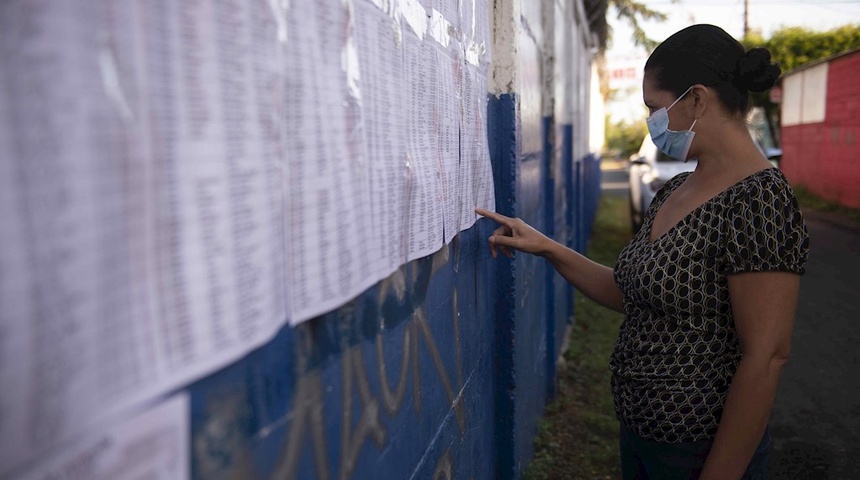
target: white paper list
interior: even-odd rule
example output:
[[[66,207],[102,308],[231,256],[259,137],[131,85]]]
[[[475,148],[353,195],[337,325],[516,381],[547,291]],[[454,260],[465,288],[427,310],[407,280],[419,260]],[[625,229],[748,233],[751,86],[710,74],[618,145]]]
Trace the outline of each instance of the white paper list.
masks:
[[[473,206],[493,207],[493,189],[486,139],[486,79],[489,54],[475,45],[488,41],[487,2],[409,2],[408,20],[396,9],[379,9],[373,1],[249,2],[238,0],[172,0],[97,2],[12,1],[0,2],[0,247],[0,477],[24,467],[106,420],[120,421],[142,404],[225,366],[268,340],[288,322],[293,325],[338,308],[406,262],[433,253],[474,222]]]
[[[82,86],[74,76],[74,45],[80,47],[73,14],[55,8],[51,15],[39,15],[19,4],[0,4],[0,40],[4,105],[3,128],[9,141],[2,162],[12,175],[0,177],[0,189],[14,202],[15,210],[4,222],[4,249],[16,247],[17,251],[3,254],[3,330],[4,362],[0,363],[4,384],[0,416],[0,473],[33,455],[34,447],[50,443],[55,436],[65,433],[74,419],[69,416],[69,405],[83,398],[97,379],[96,352],[88,348],[94,339],[95,314],[104,303],[96,300],[98,259],[92,247],[105,232],[89,221],[96,208],[88,196],[96,187],[91,176],[95,163],[91,157],[77,159],[89,135],[80,95],[71,95]],[[106,254],[112,254],[123,245],[112,248]]]
[[[436,135],[435,149],[438,160],[439,174],[442,181],[442,194],[444,209],[444,231],[445,243],[449,243],[460,231],[460,212],[462,202],[468,200],[463,198],[461,185],[465,185],[470,181],[470,177],[462,177],[461,161],[460,126],[462,87],[462,75],[463,61],[458,48],[460,43],[450,39],[448,48],[436,47],[437,89],[433,94]]]
[[[368,1],[355,2],[355,21],[361,79],[362,124],[368,169],[370,173],[371,211],[373,231],[378,242],[368,253],[374,255],[379,266],[375,276],[383,279],[407,260],[408,242],[404,231],[409,207],[409,169],[406,145],[406,91],[403,87],[404,66],[400,25],[394,18]]]
[[[169,2],[165,7],[154,5],[145,17],[152,20],[140,29],[148,124],[152,126],[146,138],[155,179],[157,206],[155,233],[157,284],[155,298],[160,310],[155,319],[166,334],[165,369],[194,377],[237,357],[270,338],[285,321],[285,282],[282,263],[276,261],[283,253],[282,187],[278,174],[282,165],[283,138],[272,126],[271,102],[279,97],[271,88],[281,74],[269,64],[277,51],[277,25],[267,6],[235,1]]]
[[[0,256],[0,378],[5,386],[0,395],[0,476],[95,423],[229,363],[270,338],[285,321],[283,263],[276,261],[283,250],[282,186],[276,174],[283,149],[280,131],[266,126],[273,72],[268,72],[269,46],[277,47],[277,28],[266,6],[245,6],[244,2],[190,2],[71,4],[10,2],[0,5],[2,130],[0,190],[4,198],[3,252]],[[255,56],[251,44],[265,49]]]
[[[406,131],[409,162],[409,209],[407,235],[409,244],[408,261],[436,252],[443,244],[444,210],[440,163],[441,159],[437,148],[438,122],[435,113],[435,97],[438,81],[436,49],[429,41],[419,39],[411,30],[403,29],[404,85],[408,95]]]
[[[187,395],[179,394],[126,420],[92,433],[83,434],[69,445],[50,455],[36,467],[17,478],[24,480],[135,480],[141,479],[156,480],[185,480],[190,478],[190,424],[189,403]]]
[[[287,223],[286,228],[289,283],[290,320],[293,324],[334,309],[376,282],[372,252],[379,241],[371,216],[370,173],[363,145],[364,137],[361,121],[361,97],[354,87],[360,75],[351,53],[355,25],[348,6],[339,2],[335,5],[318,2],[293,3],[288,13],[286,58],[286,124],[288,188],[286,199]]]
[[[474,211],[475,207],[491,210],[495,210],[494,185],[487,141],[486,114],[487,109],[486,78],[486,69],[466,63],[463,69],[462,111],[460,131],[461,151],[460,178],[467,179],[460,184],[461,190],[459,196],[461,200],[460,221],[460,230],[469,229],[475,222],[477,217]]]

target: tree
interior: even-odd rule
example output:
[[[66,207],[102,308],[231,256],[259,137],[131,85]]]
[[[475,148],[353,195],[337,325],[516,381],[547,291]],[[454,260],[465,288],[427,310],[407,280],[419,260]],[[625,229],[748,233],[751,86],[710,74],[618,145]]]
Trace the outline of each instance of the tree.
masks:
[[[643,1],[629,0],[585,0],[584,4],[589,25],[591,31],[597,35],[600,49],[604,50],[611,33],[606,18],[610,4],[616,8],[618,18],[630,24],[633,29],[633,40],[636,45],[645,47],[649,51],[656,47],[657,42],[646,35],[639,22],[643,20],[652,20],[663,21],[667,18],[664,13],[648,8]],[[672,0],[673,4],[677,0]]]
[[[636,45],[644,47],[650,52],[658,45],[658,42],[648,37],[639,23],[640,20],[650,20],[665,21],[667,17],[664,13],[650,9],[642,3],[632,0],[611,0],[617,11],[617,15],[618,19],[627,21],[633,29],[633,40]]]
[[[807,64],[856,48],[860,48],[860,24],[840,27],[826,31],[814,31],[800,27],[787,27],[775,31],[769,39],[765,39],[758,33],[752,33],[740,41],[745,48],[762,47],[766,48],[770,51],[773,61],[779,64],[784,73],[795,69]],[[754,106],[763,107],[772,131],[778,132],[779,118],[779,107],[770,101],[769,93],[765,92],[760,94],[754,94],[752,98]]]
[[[638,151],[642,143],[643,139],[648,132],[645,121],[640,121],[629,123],[621,122],[611,123],[607,116],[606,123],[606,135],[607,149],[615,156],[621,158],[626,158]]]
[[[610,95],[609,85],[603,54],[607,45],[611,32],[607,22],[608,6],[613,5],[616,9],[618,18],[624,20],[630,24],[633,29],[633,40],[636,45],[644,47],[650,52],[659,43],[648,37],[640,24],[640,20],[652,20],[663,21],[667,18],[664,13],[649,9],[643,1],[629,0],[583,0],[590,31],[597,36],[599,53],[596,58],[600,80],[600,90],[605,100]],[[678,0],[671,0],[673,4]]]
[[[763,46],[769,50],[774,61],[780,64],[783,72],[787,72],[814,61],[820,60],[854,48],[860,47],[860,24],[839,27],[828,31],[814,31],[800,27],[788,27],[777,30],[769,39],[765,40],[758,34],[752,34],[740,42],[748,49],[755,46]]]

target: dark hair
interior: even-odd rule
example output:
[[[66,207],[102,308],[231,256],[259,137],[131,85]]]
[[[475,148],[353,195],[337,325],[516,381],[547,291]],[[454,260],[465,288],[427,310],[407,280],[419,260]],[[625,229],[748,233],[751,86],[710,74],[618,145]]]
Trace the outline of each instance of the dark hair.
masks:
[[[774,86],[781,73],[780,67],[772,63],[769,51],[763,48],[753,48],[745,52],[744,47],[721,28],[712,25],[701,24],[688,27],[675,33],[657,47],[646,62],[645,71],[660,89],[669,91],[679,96],[692,85],[701,84],[713,88],[724,106],[730,112],[744,117],[750,109],[750,92],[763,92]]]

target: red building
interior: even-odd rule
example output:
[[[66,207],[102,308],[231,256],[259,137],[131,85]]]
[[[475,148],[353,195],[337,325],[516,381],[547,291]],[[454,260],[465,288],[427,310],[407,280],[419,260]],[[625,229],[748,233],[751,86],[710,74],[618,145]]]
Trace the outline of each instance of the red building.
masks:
[[[802,186],[818,196],[851,207],[860,208],[860,79],[860,49],[841,54],[797,69],[785,75],[782,80],[781,135],[783,154],[780,166],[793,186]]]

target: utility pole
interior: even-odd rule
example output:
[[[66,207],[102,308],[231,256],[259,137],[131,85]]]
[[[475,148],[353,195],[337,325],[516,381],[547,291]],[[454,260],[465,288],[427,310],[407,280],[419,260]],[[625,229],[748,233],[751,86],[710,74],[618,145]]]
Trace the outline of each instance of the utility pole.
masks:
[[[748,23],[749,15],[749,0],[744,0],[744,28],[743,30],[744,34],[744,38],[748,37],[749,33],[749,21]]]

